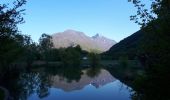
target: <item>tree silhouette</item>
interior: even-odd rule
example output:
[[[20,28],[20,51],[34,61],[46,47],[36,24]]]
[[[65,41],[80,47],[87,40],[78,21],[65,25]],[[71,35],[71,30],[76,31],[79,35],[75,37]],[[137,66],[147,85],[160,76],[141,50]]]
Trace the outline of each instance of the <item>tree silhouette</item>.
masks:
[[[43,59],[47,61],[48,59],[48,52],[51,48],[52,50],[53,45],[52,38],[51,36],[44,33],[43,33],[40,38],[39,40],[40,52],[42,55]]]
[[[2,70],[10,65],[10,63],[14,61],[20,56],[21,52],[22,45],[24,40],[22,35],[20,34],[19,33],[17,26],[17,24],[22,24],[24,21],[22,16],[24,9],[18,9],[22,6],[27,2],[24,0],[18,0],[13,2],[13,7],[9,8],[7,4],[0,4],[0,71],[2,72]],[[1,75],[2,74],[1,72],[0,77]]]
[[[147,34],[146,33],[145,45],[143,45],[143,53],[138,55],[140,56],[138,57],[142,56],[142,59],[145,60],[145,73],[137,78],[134,83],[134,88],[136,91],[133,97],[134,99],[141,100],[167,100],[170,98],[168,94],[170,89],[169,85],[170,83],[169,77],[170,67],[169,69],[170,64],[169,62],[170,56],[169,52],[170,50],[170,46],[169,42],[170,38],[169,36],[170,30],[169,28],[170,24],[170,1],[168,0],[152,0],[152,3],[150,9],[145,9],[144,3],[143,5],[140,0],[128,0],[132,2],[134,2],[133,3],[137,9],[137,14],[133,16],[131,16],[131,19],[135,21],[137,23],[142,26],[142,30],[144,30]]]

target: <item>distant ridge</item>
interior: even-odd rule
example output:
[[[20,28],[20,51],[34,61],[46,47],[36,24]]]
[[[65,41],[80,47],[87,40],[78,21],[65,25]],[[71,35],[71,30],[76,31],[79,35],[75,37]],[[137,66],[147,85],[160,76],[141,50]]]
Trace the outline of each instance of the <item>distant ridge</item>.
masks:
[[[70,46],[80,45],[80,46],[82,49],[90,52],[95,51],[100,52],[104,52],[108,50],[115,44],[117,43],[113,40],[107,38],[98,34],[97,34],[94,36],[90,37],[85,35],[85,33],[69,29],[70,30],[66,30],[63,32],[56,33],[52,35],[52,37],[55,49],[56,48],[66,48]]]

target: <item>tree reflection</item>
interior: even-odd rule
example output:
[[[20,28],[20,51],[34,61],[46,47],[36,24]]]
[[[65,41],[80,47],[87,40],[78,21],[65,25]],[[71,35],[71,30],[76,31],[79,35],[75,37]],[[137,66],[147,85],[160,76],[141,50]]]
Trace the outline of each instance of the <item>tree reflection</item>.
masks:
[[[48,76],[44,73],[30,72],[32,73],[24,73],[20,75],[20,78],[19,85],[23,86],[22,87],[22,91],[20,95],[20,99],[22,100],[26,100],[31,94],[36,93],[37,93],[40,98],[42,98],[48,96],[49,94],[50,83],[48,82],[50,82]]]
[[[39,75],[38,73],[24,73],[20,75],[20,77],[18,85],[22,86],[22,92],[20,94],[19,98],[22,100],[26,100],[28,96],[30,96],[33,92],[34,94],[37,87],[37,83],[38,84],[40,80]]]
[[[3,83],[8,83],[3,87],[6,87],[10,92],[14,100],[27,100],[32,94],[36,94],[38,95],[40,99],[47,97],[50,93],[50,90],[52,82],[51,78],[56,75],[60,77],[62,79],[66,79],[68,83],[71,83],[73,81],[79,82],[81,78],[82,74],[83,76],[82,68],[78,66],[69,66],[65,67],[65,66],[47,65],[49,66],[45,66],[33,68],[28,72],[14,70],[9,72],[13,72],[13,73],[6,75],[6,82],[5,79]],[[94,66],[96,67],[91,67],[91,68],[87,70],[86,74],[90,77],[97,77],[100,73],[100,67]]]
[[[0,80],[1,87],[2,86],[9,90],[11,96],[13,96],[11,98],[15,100],[18,100],[20,92],[22,91],[21,86],[17,84],[19,75],[20,75],[20,71],[22,71],[15,68],[11,69],[6,70],[6,72],[4,74],[5,77],[2,78],[2,80]]]
[[[73,80],[78,81],[80,80],[82,74],[81,69],[80,67],[72,66],[66,66],[68,67],[62,66],[53,66],[49,67],[46,67],[46,69],[47,73],[54,76],[57,75],[61,77],[66,78],[68,82],[72,82]]]
[[[101,68],[99,67],[94,67],[89,69],[88,69],[86,73],[89,77],[94,78],[92,77],[97,77],[100,73],[101,72]]]

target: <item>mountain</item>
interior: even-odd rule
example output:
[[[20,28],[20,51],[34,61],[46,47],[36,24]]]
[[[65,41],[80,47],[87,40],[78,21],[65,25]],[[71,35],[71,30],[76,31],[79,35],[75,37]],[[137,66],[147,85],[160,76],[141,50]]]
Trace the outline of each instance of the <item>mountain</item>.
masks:
[[[94,35],[96,36],[90,37],[85,35],[85,33],[73,30],[66,30],[66,31],[53,34],[52,37],[55,49],[56,48],[66,48],[70,46],[73,46],[80,45],[80,46],[83,50],[90,51],[94,51],[103,52],[109,50],[111,46],[112,47],[115,44],[117,43],[113,40],[107,38],[103,36],[101,36],[98,34]]]

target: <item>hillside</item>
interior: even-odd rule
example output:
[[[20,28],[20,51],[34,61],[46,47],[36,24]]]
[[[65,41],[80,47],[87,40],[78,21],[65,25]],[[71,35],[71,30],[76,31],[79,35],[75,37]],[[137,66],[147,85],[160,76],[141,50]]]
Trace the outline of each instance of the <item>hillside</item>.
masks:
[[[110,58],[115,59],[119,58],[121,56],[127,55],[128,57],[133,59],[139,52],[142,52],[141,49],[148,39],[144,32],[141,30],[139,31],[138,31],[130,36],[122,40],[118,43],[111,47],[108,51],[103,54],[107,56],[108,56],[112,55],[111,56]]]

